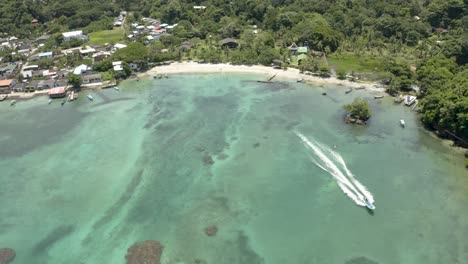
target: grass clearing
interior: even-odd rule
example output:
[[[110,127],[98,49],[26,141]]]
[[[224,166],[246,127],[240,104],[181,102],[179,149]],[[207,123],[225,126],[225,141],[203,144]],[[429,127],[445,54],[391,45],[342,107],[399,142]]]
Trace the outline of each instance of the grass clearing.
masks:
[[[90,44],[100,45],[104,45],[105,43],[109,43],[114,44],[120,41],[124,41],[124,31],[123,29],[119,27],[120,28],[115,28],[111,30],[106,30],[94,32],[89,34],[90,41],[89,39]]]
[[[358,56],[349,54],[336,55],[338,54],[333,54],[327,58],[331,67],[335,68],[336,71],[344,71],[348,73],[353,71],[357,73],[361,73],[366,72],[368,73],[373,72],[380,72],[378,73],[384,72],[382,59],[380,59],[363,55],[364,56]]]

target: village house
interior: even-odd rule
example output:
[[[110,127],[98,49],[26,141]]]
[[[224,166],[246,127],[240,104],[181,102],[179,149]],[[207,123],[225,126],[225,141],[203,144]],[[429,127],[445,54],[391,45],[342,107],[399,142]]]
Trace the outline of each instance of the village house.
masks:
[[[66,96],[66,91],[65,87],[56,87],[49,90],[48,94],[50,98],[62,98]]]
[[[123,70],[122,63],[122,61],[115,61],[117,62],[112,62],[112,64],[114,72],[119,72]]]
[[[11,93],[12,89],[12,88],[16,83],[16,81],[12,79],[9,79],[5,80],[0,80],[0,94],[7,94]]]
[[[37,90],[37,87],[39,82],[38,80],[34,80],[23,84],[23,88],[22,86],[23,92],[33,92]]]
[[[38,59],[45,58],[52,58],[53,54],[50,50],[49,52],[47,52],[39,53],[37,56],[40,58]]]
[[[91,74],[82,77],[83,83],[83,84],[87,84],[96,83],[102,82],[102,74]]]
[[[84,64],[82,64],[80,65],[74,69],[73,73],[77,75],[86,75],[91,74],[93,73],[92,69],[93,68]]]
[[[29,53],[31,51],[32,47],[30,44],[22,44],[17,47],[18,51],[18,53],[25,54]]]
[[[226,38],[220,41],[221,48],[222,47],[227,47],[233,49],[233,48],[237,48],[239,45],[236,39],[230,38]]]
[[[46,80],[41,80],[39,81],[37,86],[37,90],[41,90],[54,88],[55,86],[56,81],[53,79],[50,79]]]
[[[38,45],[43,44],[52,36],[45,34],[47,35],[43,35],[39,37],[35,40],[35,43]]]
[[[82,56],[89,56],[96,52],[96,50],[95,49],[88,46],[84,49],[80,49],[79,51]]]
[[[0,66],[0,78],[4,79],[14,77],[12,76],[16,73],[17,65],[16,63],[7,63],[9,64],[4,64]]]
[[[92,55],[93,63],[101,62],[102,61],[106,58],[112,55],[111,54],[110,52],[101,51],[101,52],[96,53]]]
[[[79,30],[77,31],[66,32],[62,33],[64,42],[65,41],[68,41],[72,39],[78,39],[86,41],[87,39],[88,38],[84,35],[82,30]]]
[[[66,87],[68,84],[68,79],[57,79],[55,85],[55,87],[63,87],[61,86]]]
[[[26,79],[32,78],[33,74],[32,70],[30,70],[24,71],[24,69],[21,73],[21,74],[25,80]]]

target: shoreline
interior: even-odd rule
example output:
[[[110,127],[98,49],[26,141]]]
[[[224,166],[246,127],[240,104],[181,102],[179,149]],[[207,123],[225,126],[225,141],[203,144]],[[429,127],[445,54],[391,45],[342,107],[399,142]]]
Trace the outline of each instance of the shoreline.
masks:
[[[186,74],[184,73],[193,74],[224,73],[250,73],[264,75],[266,79],[276,74],[276,77],[296,80],[303,79],[304,83],[325,84],[332,84],[346,87],[357,88],[362,86],[371,91],[384,92],[385,90],[378,82],[352,82],[348,80],[340,80],[335,77],[324,78],[300,73],[299,69],[289,68],[287,70],[279,69],[275,69],[271,67],[260,65],[254,65],[250,66],[244,65],[234,65],[226,63],[212,64],[199,63],[190,61],[184,62],[174,62],[168,65],[157,66],[138,74],[139,77],[143,77],[150,76],[154,74]]]
[[[48,93],[50,89],[46,89],[44,90],[39,90],[32,92],[18,92],[7,94],[9,96],[5,99],[8,100],[16,100],[23,101],[33,99],[42,96],[47,96],[48,98]],[[86,84],[82,86],[80,91],[93,90],[97,90],[110,88],[118,84],[115,82],[105,81],[103,82],[90,84]],[[53,99],[63,99],[61,98],[50,98]],[[67,90],[68,86],[66,86]],[[67,96],[63,97],[64,98]]]

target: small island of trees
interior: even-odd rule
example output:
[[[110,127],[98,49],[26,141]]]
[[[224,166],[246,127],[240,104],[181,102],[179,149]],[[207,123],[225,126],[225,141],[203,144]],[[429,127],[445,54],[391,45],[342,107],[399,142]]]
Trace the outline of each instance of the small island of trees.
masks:
[[[347,104],[343,107],[348,113],[347,117],[346,118],[346,122],[361,124],[366,124],[366,122],[371,116],[371,112],[367,101],[361,98],[355,98],[351,104]]]

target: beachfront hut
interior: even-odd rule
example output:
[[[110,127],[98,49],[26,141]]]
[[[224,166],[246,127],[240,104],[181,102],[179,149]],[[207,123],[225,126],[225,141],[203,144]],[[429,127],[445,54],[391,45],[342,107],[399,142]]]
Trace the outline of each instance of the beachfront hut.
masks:
[[[87,75],[82,77],[83,83],[84,84],[88,84],[102,82],[102,74],[90,74],[92,75]]]
[[[62,98],[66,96],[66,91],[65,87],[57,87],[49,90],[48,94],[50,98]]]
[[[16,83],[16,81],[12,79],[7,79],[9,80],[0,80],[0,94],[7,94],[11,93],[12,89],[12,88]]]

